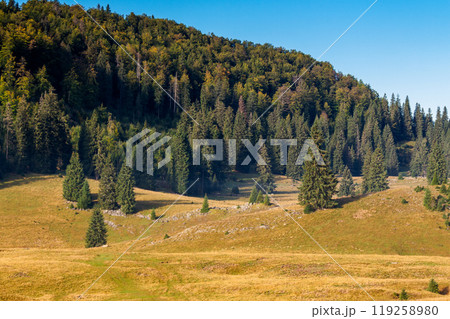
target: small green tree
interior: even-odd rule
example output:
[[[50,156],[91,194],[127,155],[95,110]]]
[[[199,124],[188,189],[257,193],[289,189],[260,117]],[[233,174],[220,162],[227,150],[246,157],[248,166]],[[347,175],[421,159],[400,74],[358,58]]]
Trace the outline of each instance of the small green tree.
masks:
[[[439,287],[437,282],[433,279],[432,278],[429,282],[428,286],[427,291],[429,291],[433,293],[439,293]]]
[[[270,200],[268,195],[266,194],[264,198],[264,204],[265,206],[269,206],[271,205]]]
[[[99,188],[99,200],[101,208],[109,210],[117,209],[116,194],[116,186],[115,171],[110,159],[108,157],[101,171],[100,185]]]
[[[448,191],[446,186],[444,183],[440,189],[440,193],[445,195],[445,193],[446,195]]]
[[[249,200],[250,205],[251,204],[255,203],[257,199],[258,191],[255,185],[252,189]]]
[[[343,177],[340,184],[338,195],[341,196],[347,196],[354,195],[354,184],[351,172],[347,166],[345,166],[343,174]]]
[[[151,214],[151,220],[156,220],[157,218],[156,214],[155,209],[152,209]]]
[[[86,242],[86,248],[94,247],[98,247],[107,244],[107,231],[103,216],[99,209],[95,209],[92,215],[89,226],[88,230],[87,230],[85,242]]]
[[[90,192],[89,185],[87,181],[85,181],[82,188],[80,196],[78,199],[77,206],[80,209],[88,209],[91,205],[92,201]]]
[[[400,292],[399,298],[400,300],[405,301],[409,299],[409,295],[407,293],[405,289],[402,289],[401,294]]]
[[[261,189],[258,193],[256,201],[256,203],[263,203],[264,199],[261,191]]]
[[[431,191],[427,188],[425,191],[424,201],[423,203],[425,208],[429,209],[427,210],[432,210],[432,200]]]
[[[134,187],[135,183],[132,172],[130,167],[129,167],[124,163],[120,171],[117,182],[117,202],[120,206],[122,212],[126,214],[130,214],[134,212],[135,208],[135,202],[136,204],[135,198]]]
[[[201,213],[208,213],[210,209],[209,206],[207,195],[205,194],[204,200],[203,203],[201,210]]]
[[[85,179],[82,166],[80,162],[78,153],[74,152],[70,160],[70,164],[67,167],[66,172],[66,176],[63,182],[63,197],[70,201],[77,201],[80,196],[83,185],[84,185]]]

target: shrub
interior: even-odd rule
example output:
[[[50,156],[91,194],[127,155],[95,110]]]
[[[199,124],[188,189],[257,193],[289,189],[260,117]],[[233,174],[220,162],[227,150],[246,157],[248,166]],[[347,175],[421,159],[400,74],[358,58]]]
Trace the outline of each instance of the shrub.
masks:
[[[264,198],[264,204],[265,206],[269,206],[271,205],[270,200],[268,195],[266,193],[266,196]]]
[[[168,239],[171,237],[167,234],[165,234],[164,239]]]
[[[416,186],[414,189],[415,192],[420,192],[424,190],[424,187],[422,186]]]
[[[311,214],[315,210],[311,205],[307,204],[304,209],[304,213],[307,214]]]
[[[408,201],[407,200],[403,198],[401,201],[402,204],[408,204]]]
[[[209,210],[209,205],[207,196],[205,193],[205,195],[202,207],[200,212],[203,213],[208,213],[210,209]]]
[[[249,203],[251,204],[255,203],[257,198],[258,192],[256,187],[255,185],[252,189],[251,194],[249,199]]]
[[[435,210],[438,211],[444,211],[445,209],[446,203],[446,199],[440,195],[439,195],[436,200],[436,205]]]
[[[423,205],[424,203],[424,207],[430,210],[432,210],[433,209],[432,204],[432,200],[431,191],[427,188],[425,191],[425,195]]]
[[[427,291],[434,293],[439,293],[439,289],[438,284],[434,279],[431,279],[429,282],[428,286]]]
[[[407,300],[409,299],[409,295],[407,293],[405,289],[402,289],[401,293],[399,295],[399,299],[402,300]]]
[[[257,200],[256,198],[256,203],[263,203],[264,200],[261,190],[258,192]]]
[[[237,194],[235,195],[239,194],[239,190],[238,186],[233,186],[231,190],[232,195],[233,194]]]
[[[398,176],[398,180],[404,180],[404,176],[403,173],[399,173]]]
[[[152,209],[151,216],[151,220],[156,220],[157,218],[156,214],[155,209]]]
[[[447,194],[448,190],[445,184],[440,188],[440,193],[443,194]]]

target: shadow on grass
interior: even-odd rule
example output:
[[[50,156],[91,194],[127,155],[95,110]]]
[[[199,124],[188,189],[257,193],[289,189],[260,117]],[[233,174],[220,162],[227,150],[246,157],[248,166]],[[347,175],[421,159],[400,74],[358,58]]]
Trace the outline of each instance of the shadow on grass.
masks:
[[[344,205],[352,202],[357,201],[370,195],[370,193],[366,193],[368,194],[363,194],[350,197],[346,197],[338,198],[336,199],[337,205],[336,207],[338,208],[342,208],[343,206]]]
[[[8,176],[2,180],[0,180],[0,189],[8,188],[9,187],[20,186],[28,184],[33,182],[54,178],[59,176],[57,175],[42,175],[34,174],[32,175],[23,176],[19,175],[12,175]]]

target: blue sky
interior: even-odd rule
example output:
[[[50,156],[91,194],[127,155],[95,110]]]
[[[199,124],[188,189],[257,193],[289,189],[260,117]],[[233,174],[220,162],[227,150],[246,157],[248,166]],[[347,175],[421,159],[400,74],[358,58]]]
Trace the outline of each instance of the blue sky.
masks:
[[[418,102],[426,109],[430,108],[434,111],[437,106],[450,106],[450,1],[446,0],[422,1],[414,0],[379,0],[357,24],[353,26],[321,60],[331,62],[337,71],[353,75],[369,84],[382,95],[386,93],[390,98],[391,93],[399,94],[403,101],[408,94],[412,103]],[[268,43],[288,49],[295,49],[311,55],[316,58],[375,0],[318,0],[274,1],[210,1],[160,0],[156,1],[114,0],[76,0],[85,7],[94,7],[99,3],[105,6],[109,3],[112,11],[122,14],[131,13],[153,15],[157,18],[167,18],[196,28],[205,33],[212,33],[221,36],[260,43]],[[62,1],[73,5],[71,0]]]

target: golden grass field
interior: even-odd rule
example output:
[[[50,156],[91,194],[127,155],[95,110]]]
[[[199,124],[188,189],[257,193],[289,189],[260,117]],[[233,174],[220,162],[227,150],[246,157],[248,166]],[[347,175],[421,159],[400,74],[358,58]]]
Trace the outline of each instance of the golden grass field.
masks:
[[[230,197],[228,189],[222,195],[208,194],[211,211],[207,214],[198,213],[204,198],[182,197],[84,296],[82,300],[369,300],[368,296],[319,248],[281,208],[274,206],[246,205],[252,185],[251,175],[240,175],[236,182],[242,194]],[[408,178],[400,181],[392,177],[388,191],[353,198],[339,199],[340,208],[319,211],[306,216],[297,202],[297,184],[283,177],[277,177],[276,200],[288,210],[295,220],[334,257],[336,261],[362,285],[375,300],[395,300],[394,294],[406,288],[411,300],[450,300],[448,289],[450,282],[450,231],[445,228],[442,213],[427,211],[422,204],[424,192],[417,193],[413,190],[416,185],[426,185],[425,180]],[[138,214],[126,217],[105,215],[108,226],[108,247],[85,249],[84,238],[92,211],[72,210],[62,196],[62,178],[55,176],[31,175],[26,177],[12,177],[0,183],[0,300],[74,300],[154,221],[144,218],[154,207],[160,216],[178,196],[177,194],[136,189]],[[436,280],[442,290],[441,295],[425,291],[431,277]],[[95,198],[98,191],[98,181],[90,180],[90,186]],[[407,204],[400,203],[403,198],[407,200]]]

